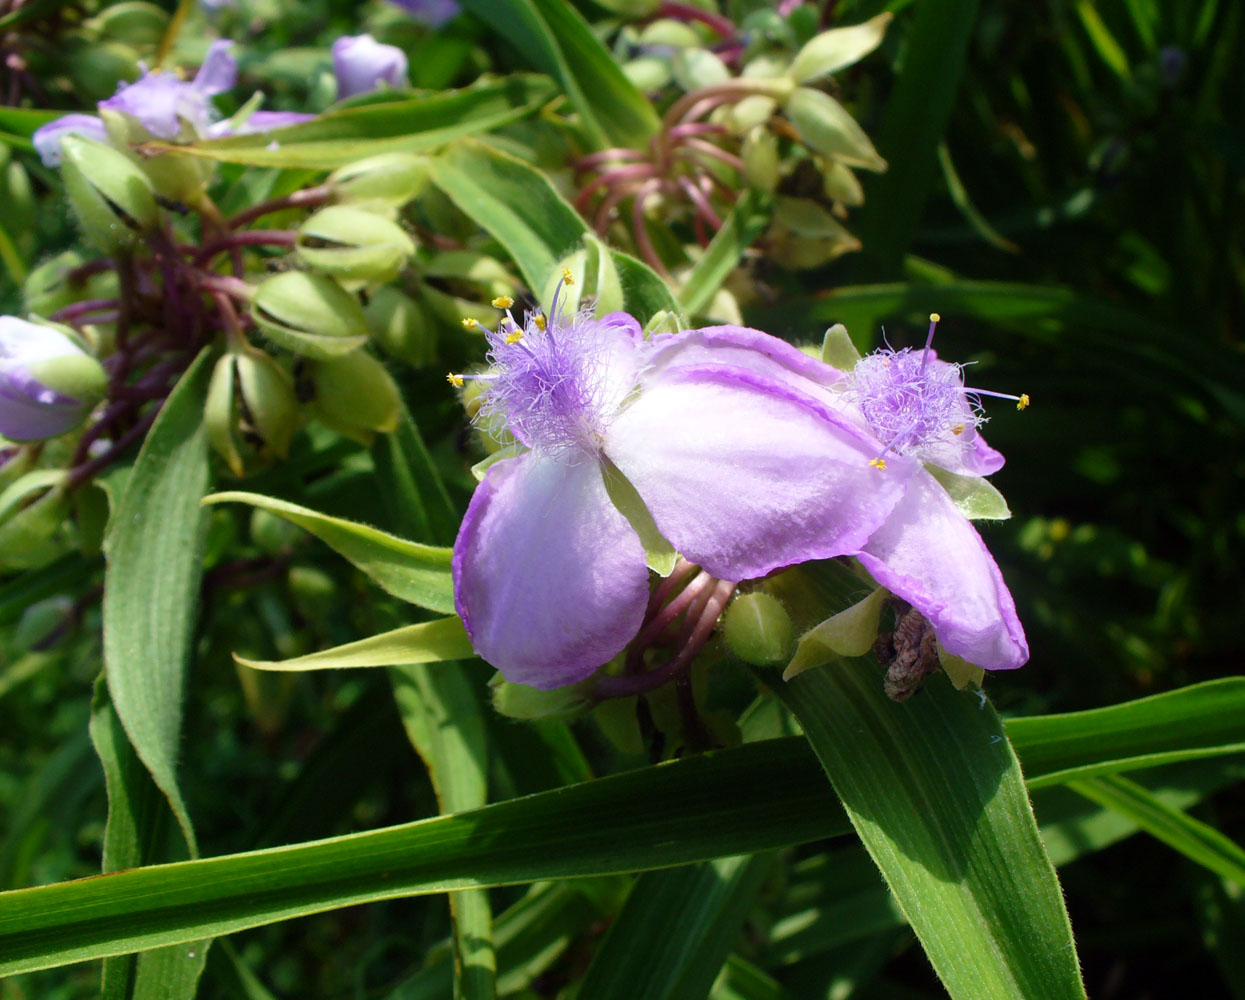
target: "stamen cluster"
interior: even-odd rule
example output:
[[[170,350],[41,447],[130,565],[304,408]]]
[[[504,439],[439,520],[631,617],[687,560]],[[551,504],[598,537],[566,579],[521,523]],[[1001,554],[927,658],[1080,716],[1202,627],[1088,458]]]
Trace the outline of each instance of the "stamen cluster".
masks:
[[[975,429],[985,421],[979,402],[964,386],[962,366],[933,358],[930,350],[914,351],[907,348],[897,351],[888,348],[879,350],[861,359],[851,373],[851,394],[876,435],[886,446],[886,451],[916,457],[939,465],[950,464],[970,446],[973,435],[965,432]]]

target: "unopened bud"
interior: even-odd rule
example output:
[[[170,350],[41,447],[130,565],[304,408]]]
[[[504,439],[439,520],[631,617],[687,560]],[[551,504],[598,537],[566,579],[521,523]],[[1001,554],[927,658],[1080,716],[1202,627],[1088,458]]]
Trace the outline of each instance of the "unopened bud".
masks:
[[[210,442],[236,476],[241,477],[261,467],[274,456],[287,457],[292,436],[299,426],[299,407],[291,379],[275,360],[263,352],[248,346],[238,351],[231,351],[218,361],[210,383],[205,412],[205,422]]]
[[[312,390],[311,411],[322,423],[357,440],[370,441],[373,432],[391,432],[397,428],[400,412],[400,398],[396,384],[382,364],[365,351],[359,350],[338,358],[308,363],[306,375]]]
[[[99,362],[87,352],[72,330],[55,324],[28,321],[4,315],[0,320],[0,434],[13,441],[36,441],[58,436],[76,427],[104,394],[108,377]]]
[[[831,161],[823,173],[823,189],[827,197],[834,201],[847,206],[858,206],[864,204],[864,192],[859,180],[847,165],[838,161]]]
[[[880,172],[886,170],[887,163],[878,153],[864,131],[839,102],[824,92],[806,87],[797,87],[785,101],[784,110],[804,143],[814,152],[849,165]]]
[[[119,87],[134,79],[141,72],[139,52],[131,45],[120,41],[98,41],[79,36],[62,52],[65,68],[77,94],[92,102],[110,98]]]
[[[158,45],[168,25],[169,14],[154,4],[137,0],[127,0],[108,7],[84,23],[84,28],[103,38],[112,38],[140,48],[146,48]]]
[[[772,192],[776,189],[780,176],[779,170],[780,160],[777,137],[766,129],[758,126],[747,134],[741,147],[741,155],[744,165],[744,175],[753,187],[765,192]]]
[[[340,356],[354,350],[365,342],[369,332],[366,319],[358,301],[331,278],[322,275],[291,271],[269,277],[257,287],[251,305],[252,315],[259,328],[278,345],[309,358],[325,360]]]
[[[373,292],[364,311],[374,340],[387,354],[415,366],[429,365],[437,360],[436,329],[430,316],[420,303],[392,286],[386,285]]]
[[[342,280],[384,283],[396,277],[415,249],[413,241],[396,223],[380,215],[353,206],[335,205],[321,209],[308,218],[300,228],[296,244],[298,253],[308,266]]]
[[[47,316],[83,297],[81,288],[73,287],[69,281],[69,273],[83,264],[83,256],[69,249],[41,263],[29,272],[22,286],[23,305],[26,312]]]
[[[836,72],[856,62],[875,49],[881,42],[893,15],[888,10],[861,24],[828,30],[815,36],[801,48],[790,68],[790,75],[797,83],[804,84]]]
[[[24,475],[0,493],[0,571],[35,569],[44,566],[64,552],[63,529],[70,504],[63,485],[66,474],[63,470],[35,470]]]
[[[731,71],[717,55],[703,48],[689,48],[676,53],[672,63],[672,70],[675,81],[685,91],[691,91],[724,83],[732,77]]]
[[[61,140],[61,170],[70,202],[87,238],[105,254],[113,255],[132,246],[140,234],[155,227],[158,217],[158,210],[151,184],[142,170],[122,153],[110,146],[74,135],[65,135]]]
[[[338,202],[371,209],[397,209],[419,195],[428,186],[428,159],[411,153],[395,152],[369,157],[347,165],[331,173],[326,181]]]
[[[771,595],[759,591],[738,596],[729,606],[723,620],[723,633],[727,645],[737,657],[747,663],[759,666],[778,666],[786,663],[790,656],[794,640],[794,630],[791,618],[781,603]]]
[[[197,204],[215,173],[215,164],[212,160],[173,152],[163,152],[145,157],[129,151],[130,158],[149,179],[154,190],[166,200],[188,204]],[[101,107],[100,115],[110,140],[118,149],[127,150],[157,138],[138,117],[126,112]]]

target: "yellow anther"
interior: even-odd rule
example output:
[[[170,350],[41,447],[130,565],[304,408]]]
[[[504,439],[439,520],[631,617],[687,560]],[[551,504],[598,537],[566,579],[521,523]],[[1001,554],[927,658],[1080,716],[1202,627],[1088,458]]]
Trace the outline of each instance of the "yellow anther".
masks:
[[[539,313],[532,316],[531,319],[532,323],[536,326],[538,330],[543,331],[546,329],[547,321],[544,315]]]
[[[448,383],[457,388],[462,388],[464,385],[464,378],[459,374],[451,372],[446,375]]]
[[[1017,402],[1017,410],[1025,410],[1030,404],[1030,396],[1026,393],[1022,393]]]
[[[565,285],[569,286],[574,284],[572,273],[569,268],[563,267],[562,278]]]
[[[962,424],[952,428],[952,433],[957,436],[963,433],[965,429],[965,425]]]
[[[505,338],[505,344],[514,344],[519,342],[523,337],[523,332],[517,329],[509,333]]]
[[[461,322],[463,327],[470,330],[479,328],[481,325],[478,320],[472,317],[464,317]]]
[[[504,310],[508,309],[514,305],[514,299],[508,296],[500,296],[492,299],[491,303],[493,307]]]
[[[941,321],[941,316],[937,313],[931,313],[929,317],[931,323],[937,323]]]
[[[879,457],[870,460],[869,465],[883,472],[887,467],[886,461],[883,458]]]

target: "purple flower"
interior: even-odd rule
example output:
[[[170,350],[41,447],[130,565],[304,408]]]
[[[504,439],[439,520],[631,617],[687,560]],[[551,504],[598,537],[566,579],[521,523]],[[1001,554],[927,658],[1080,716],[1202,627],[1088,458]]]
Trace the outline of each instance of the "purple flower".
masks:
[[[877,582],[915,607],[932,624],[940,644],[948,651],[984,669],[1011,669],[1025,664],[1029,649],[1010,594],[982,539],[934,475],[924,467],[909,479],[903,499],[856,555]],[[965,388],[961,366],[938,360],[930,345],[938,317],[933,316],[924,351],[882,349],[860,360],[851,373],[844,403],[877,438],[879,451],[871,463],[885,475],[888,455],[919,461],[960,476],[983,477],[1003,466],[1003,456],[986,444],[977,430],[983,419],[979,396],[1004,394]],[[1003,396],[1017,401],[1018,409],[1028,406],[1028,396]]]
[[[305,113],[280,111],[253,111],[240,121],[230,120],[219,122],[209,128],[208,135],[213,138],[237,135],[243,135],[267,132],[303,123],[314,119],[317,115]]]
[[[461,6],[454,0],[392,0],[393,3],[408,12],[413,19],[431,28],[438,28],[458,15]]]
[[[32,141],[36,151],[45,165],[51,167],[59,166],[61,158],[61,139],[68,134],[76,134],[105,144],[109,140],[102,120],[96,116],[76,113],[63,116],[42,126],[33,133]]]
[[[102,368],[66,334],[57,328],[0,315],[0,435],[14,441],[42,440],[63,434],[81,422],[102,393],[106,378]]]
[[[501,419],[527,450],[494,463],[473,496],[454,547],[455,604],[477,652],[512,681],[548,689],[582,680],[621,651],[641,625],[649,593],[649,576],[640,536],[610,498],[604,476],[617,469],[637,492],[660,532],[682,555],[722,580],[755,579],[788,564],[860,551],[889,515],[920,466],[902,458],[883,476],[868,464],[879,449],[875,438],[836,408],[845,376],[765,333],[733,327],[643,339],[638,323],[625,313],[560,320],[555,302],[550,321],[531,315],[521,329],[510,316],[488,337],[490,368],[481,420]]]
[[[339,100],[378,89],[382,84],[397,89],[407,86],[407,58],[402,49],[377,42],[372,36],[366,34],[358,36],[343,36],[334,42],[331,48]]]

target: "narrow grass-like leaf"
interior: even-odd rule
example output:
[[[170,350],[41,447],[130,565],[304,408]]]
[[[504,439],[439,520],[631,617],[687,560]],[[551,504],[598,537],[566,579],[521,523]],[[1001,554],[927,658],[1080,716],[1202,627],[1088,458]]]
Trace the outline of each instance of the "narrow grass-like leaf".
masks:
[[[801,673],[778,691],[798,718],[860,836],[916,932],[927,955],[954,1000],[1049,1000],[1085,998],[1071,931],[1055,871],[1042,846],[1017,760],[994,711],[967,692],[957,692],[941,674],[928,682],[918,698],[897,705],[882,690],[880,671],[870,660],[845,660],[827,669]]]
[[[1196,863],[1219,875],[1245,887],[1245,850],[1218,830],[1164,803],[1142,786],[1120,775],[1071,780],[1067,785],[1081,795],[1130,819],[1146,832]]]
[[[214,494],[204,499],[204,503],[241,502],[269,511],[303,528],[319,538],[369,576],[386,591],[401,599],[438,612],[449,612],[454,610],[451,571],[452,550],[407,541],[364,524],[333,517],[278,499],[248,492],[231,491]]]
[[[763,199],[756,191],[748,190],[738,201],[693,268],[679,295],[680,304],[689,317],[698,314],[707,306],[729,275],[739,266],[742,255],[760,235],[768,224],[771,215]]]
[[[408,736],[428,769],[442,814],[481,808],[487,801],[488,744],[481,709],[472,685],[457,663],[433,668],[420,664],[391,670],[395,698]],[[458,1000],[491,1000],[496,994],[496,958],[493,941],[492,916],[487,889],[470,889],[451,895],[450,904],[454,930],[454,997]]]
[[[848,832],[851,827],[800,740],[783,740],[752,744],[501,803],[470,812],[311,843],[134,870],[84,880],[0,894],[0,976],[194,940],[363,902],[477,887],[668,867],[815,840]]]
[[[535,66],[555,79],[577,113],[588,138],[601,149],[609,144],[641,148],[657,130],[660,122],[653,107],[624,74],[617,62],[597,39],[581,14],[563,0],[463,0],[463,6],[508,40],[511,45],[531,59]]]
[[[267,132],[205,141],[183,146],[159,142],[147,144],[151,152],[173,152],[219,161],[259,166],[331,169],[371,155],[395,151],[420,152],[435,149],[463,136],[486,132],[530,113],[555,94],[551,82],[542,77],[516,75],[455,91],[328,112],[309,122]]]
[[[399,425],[393,433],[376,436],[371,451],[376,467],[379,491],[389,516],[388,526],[402,537],[439,545],[451,545],[457,532],[459,517],[423,439],[405,404],[399,402]]]
[[[187,668],[201,580],[205,517],[199,502],[210,486],[207,439],[202,417],[213,358],[206,349],[178,382],[148,434],[110,527],[105,545],[108,558],[103,601],[104,662],[110,696],[133,747],[170,803],[193,855],[197,852],[193,830],[176,777],[177,760],[182,748],[181,720]]]
[[[1176,762],[1181,760],[1245,751],[1245,677],[1231,677],[1211,681],[1100,709],[1008,720],[1007,732],[1023,758],[1030,788],[1039,788],[1073,779]]]
[[[459,617],[452,616],[433,621],[403,627],[325,650],[280,661],[257,661],[234,655],[238,662],[253,669],[298,672],[312,670],[381,667],[433,663],[475,656]]]
[[[916,234],[937,168],[937,146],[943,139],[959,84],[979,4],[978,0],[928,0],[915,6],[915,15],[906,27],[907,43],[900,75],[887,102],[886,114],[875,142],[879,153],[890,164],[886,173],[865,179],[866,203],[856,217],[857,230],[866,252],[890,269],[896,268]]]
[[[706,996],[736,940],[775,858],[770,854],[724,858],[705,864],[649,873],[640,876],[578,987],[576,996],[586,1000],[673,1000]]]

